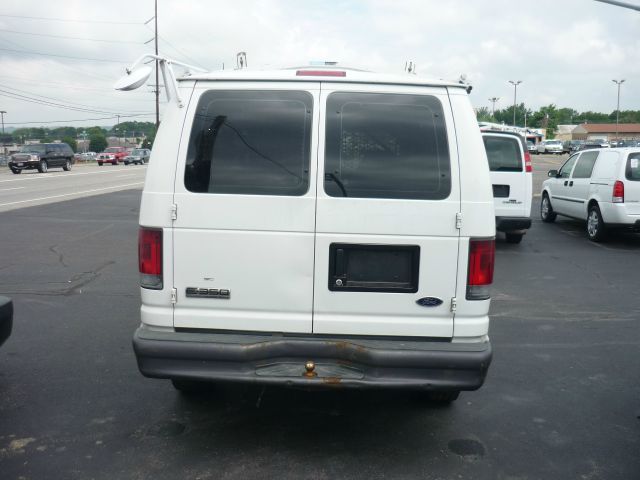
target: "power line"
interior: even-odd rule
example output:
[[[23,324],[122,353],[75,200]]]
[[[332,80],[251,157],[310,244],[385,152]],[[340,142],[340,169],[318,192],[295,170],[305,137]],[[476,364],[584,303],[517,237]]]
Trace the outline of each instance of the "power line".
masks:
[[[139,42],[120,40],[99,39],[93,38],[58,35],[39,33],[26,32],[11,30],[4,29],[0,29],[0,32],[4,32],[8,33],[25,35],[55,38],[77,40],[89,41],[110,43],[129,44],[141,44],[144,42]]]
[[[18,50],[12,49],[0,48],[1,51],[5,51],[17,53],[25,53],[35,55],[54,57],[70,59],[100,62],[115,63],[121,64],[127,62],[120,60],[104,59],[100,59],[81,57],[61,55],[44,53],[32,51],[24,50]]]
[[[0,89],[0,96],[2,96],[30,103],[33,103],[41,105],[69,110],[82,112],[104,114],[113,114],[116,112],[87,108],[75,107],[71,105],[66,105],[39,99]],[[140,112],[129,112],[132,113],[142,113]]]
[[[38,20],[57,21],[63,22],[80,23],[110,24],[119,25],[142,25],[142,22],[123,22],[117,21],[97,20],[75,19],[70,19],[51,17],[42,17],[32,16],[16,15],[0,14],[0,17],[15,18]]]
[[[39,121],[17,122],[5,122],[5,125],[18,125],[37,124],[41,125],[59,123],[77,122],[86,121],[96,121],[103,120],[116,119],[116,116],[109,116],[107,117],[94,118],[76,119],[67,120],[47,121]],[[155,114],[151,113],[151,114],[125,115],[120,115],[121,118],[134,118],[148,116],[152,116]]]
[[[28,95],[32,97],[38,97],[46,99],[46,101],[51,100],[55,102],[62,102],[62,104],[68,104],[71,106],[77,106],[82,107],[103,113],[109,113],[116,114],[121,113],[111,110],[107,110],[101,111],[96,107],[67,100],[51,97],[46,96],[38,94],[24,90],[15,88],[0,84],[0,87],[6,89],[15,91],[24,94]],[[133,112],[126,112],[129,113],[141,113],[140,112]],[[0,90],[1,91],[7,91],[5,90]],[[37,98],[34,100],[38,100]]]

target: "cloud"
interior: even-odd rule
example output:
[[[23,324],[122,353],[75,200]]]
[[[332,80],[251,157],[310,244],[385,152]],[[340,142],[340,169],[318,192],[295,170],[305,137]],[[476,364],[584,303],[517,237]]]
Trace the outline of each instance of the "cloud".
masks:
[[[160,53],[213,69],[233,68],[237,51],[246,51],[250,68],[268,68],[304,64],[311,60],[335,60],[363,68],[383,72],[402,72],[406,60],[415,61],[419,75],[456,78],[464,72],[475,86],[470,98],[476,107],[489,105],[488,97],[501,96],[499,107],[510,105],[514,93],[508,79],[524,80],[518,91],[518,99],[534,109],[549,103],[584,110],[612,111],[615,107],[613,78],[627,78],[622,93],[623,109],[640,109],[640,13],[600,3],[581,0],[522,2],[488,0],[484,2],[421,0],[269,0],[222,2],[159,0]],[[82,20],[77,22],[0,17],[0,88],[6,87],[110,111],[154,111],[151,87],[128,93],[113,92],[112,84],[128,64],[144,52],[152,51],[152,44],[144,45],[153,35],[151,25],[141,25],[153,15],[152,0],[129,2],[118,0],[107,2],[23,0],[3,7],[3,14]],[[50,121],[83,118],[81,114],[0,96],[0,107],[8,112],[6,122]],[[7,50],[20,50],[91,59],[114,60],[101,62],[23,53]],[[57,38],[62,36],[119,41],[119,43]],[[97,20],[137,23],[133,25],[93,23]]]

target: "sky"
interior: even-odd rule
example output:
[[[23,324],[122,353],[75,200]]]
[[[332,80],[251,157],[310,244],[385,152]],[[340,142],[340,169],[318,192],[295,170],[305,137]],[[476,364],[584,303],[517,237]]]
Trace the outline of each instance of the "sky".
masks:
[[[490,97],[499,97],[496,108],[512,106],[514,89],[508,80],[522,80],[517,90],[517,101],[534,110],[549,104],[584,111],[610,112],[616,109],[617,88],[612,79],[626,79],[621,88],[620,110],[640,110],[640,12],[589,0],[483,0],[253,0],[181,0],[158,0],[159,51],[163,55],[212,70],[235,67],[237,51],[245,51],[250,69],[270,69],[326,60],[377,72],[402,73],[408,60],[415,63],[418,76],[458,79],[463,73],[474,87],[470,97],[473,107],[491,107]],[[94,2],[89,0],[23,0],[3,3],[0,7],[0,104],[6,127],[37,127],[111,125],[124,120],[154,121],[154,98],[151,85],[128,93],[114,91],[113,84],[140,55],[153,52],[153,25],[154,0]],[[640,0],[625,1],[640,5]]]

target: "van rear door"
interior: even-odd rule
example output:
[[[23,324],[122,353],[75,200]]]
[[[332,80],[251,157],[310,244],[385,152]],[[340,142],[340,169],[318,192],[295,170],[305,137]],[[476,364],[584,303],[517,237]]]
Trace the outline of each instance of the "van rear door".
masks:
[[[318,173],[314,289],[314,309],[313,332],[319,334],[441,337],[451,338],[453,334],[452,298],[455,294],[459,243],[456,215],[460,210],[460,197],[457,150],[449,99],[445,89],[421,87],[322,83]]]
[[[505,216],[512,217],[529,217],[531,209],[532,187],[531,174],[526,172],[526,168],[524,160],[526,148],[523,139],[518,136],[485,132],[482,134],[489,165],[493,190],[495,213],[497,217]]]
[[[312,82],[296,85],[270,82],[267,90],[264,83],[205,83],[196,85],[184,129],[189,142],[181,145],[174,195],[175,213],[173,227],[174,274],[173,283],[177,300],[174,307],[174,327],[185,329],[211,329],[310,333],[312,328],[313,268],[315,215],[316,139],[312,133],[317,126],[319,85]]]

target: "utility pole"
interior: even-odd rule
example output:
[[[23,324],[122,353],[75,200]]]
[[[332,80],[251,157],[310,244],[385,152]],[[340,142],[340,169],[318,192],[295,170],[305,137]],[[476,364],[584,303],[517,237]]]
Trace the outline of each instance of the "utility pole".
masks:
[[[156,58],[155,63],[155,90],[156,122],[156,130],[158,129],[160,121],[159,118],[159,62]],[[155,0],[154,5],[155,5],[154,14],[154,23],[155,35],[154,39],[155,49],[155,55],[158,56],[158,21],[157,19],[158,15],[157,0]]]
[[[509,80],[509,84],[510,83],[515,86],[514,87],[514,94],[513,115],[513,125],[515,128],[516,124],[516,112],[517,92],[517,86],[523,82],[520,80],[515,81]]]
[[[616,120],[616,140],[618,140],[619,134],[619,123],[620,101],[620,90],[621,84],[625,82],[625,78],[620,80],[612,80],[613,82],[617,84],[617,99]]]
[[[488,99],[490,100],[488,101],[492,102],[492,117],[494,117],[495,109],[495,105],[499,100],[501,98],[497,97],[492,97]]]
[[[6,111],[2,110],[1,112],[0,110],[0,115],[2,119],[2,139],[3,151],[3,155],[6,156],[5,138],[4,119],[4,114],[7,113]]]

